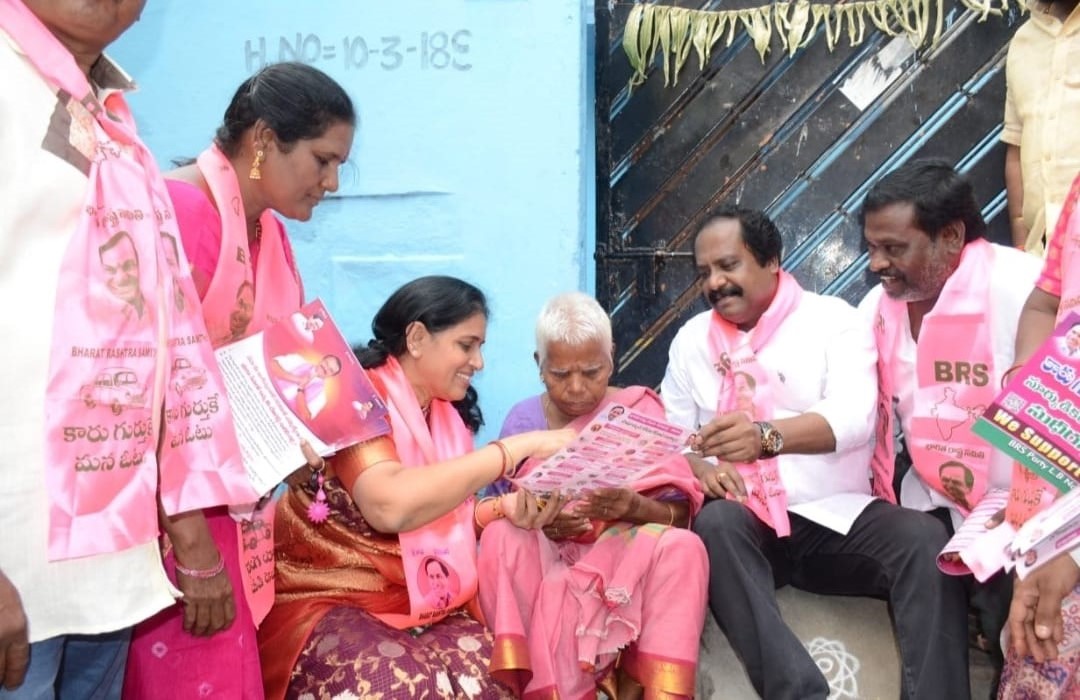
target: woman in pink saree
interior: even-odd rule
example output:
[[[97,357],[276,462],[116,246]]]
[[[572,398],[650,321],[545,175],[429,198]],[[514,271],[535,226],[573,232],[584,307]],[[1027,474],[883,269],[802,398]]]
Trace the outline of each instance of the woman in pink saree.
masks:
[[[473,434],[483,421],[471,379],[484,365],[481,349],[486,337],[487,303],[481,291],[457,278],[434,276],[414,280],[393,293],[371,323],[374,339],[356,353],[387,409],[392,433],[348,448],[327,459],[313,483],[310,474],[296,473],[278,507],[275,523],[276,602],[257,633],[267,698],[465,698],[491,700],[511,697],[509,690],[490,677],[485,666],[491,650],[491,638],[477,610],[476,523],[503,517],[523,528],[544,526],[554,517],[561,502],[553,500],[541,508],[527,491],[504,499],[501,510],[476,506],[472,493],[501,475],[512,473],[519,458],[548,456],[574,438],[571,431],[532,431],[473,449]],[[325,503],[321,517],[312,517],[313,505]]]
[[[482,533],[478,563],[481,607],[495,638],[490,673],[528,699],[593,699],[599,686],[612,698],[677,698],[693,696],[700,634],[704,623],[708,566],[703,544],[687,527],[704,496],[685,459],[677,455],[657,463],[651,471],[625,488],[599,489],[570,504],[543,530],[524,530],[503,519],[487,525]],[[610,320],[595,300],[581,293],[559,295],[545,306],[537,325],[537,361],[547,392],[517,403],[505,420],[502,435],[556,427],[580,429],[610,404],[619,403],[662,420],[665,414],[657,396],[644,386],[618,389],[607,386],[613,368]]]

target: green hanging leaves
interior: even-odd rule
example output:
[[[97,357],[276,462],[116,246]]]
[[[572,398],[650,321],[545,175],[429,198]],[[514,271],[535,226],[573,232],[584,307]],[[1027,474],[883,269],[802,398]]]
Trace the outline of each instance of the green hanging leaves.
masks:
[[[838,4],[803,0],[783,1],[739,10],[704,11],[642,3],[635,4],[630,11],[624,30],[623,48],[633,70],[630,80],[631,89],[643,83],[658,51],[662,54],[665,85],[674,85],[692,47],[697,54],[700,69],[704,69],[710,58],[712,49],[724,38],[724,46],[731,46],[739,26],[746,31],[763,62],[769,50],[774,28],[779,36],[783,49],[791,56],[810,42],[817,32],[819,25],[824,24],[827,46],[831,52],[845,32],[852,47],[865,40],[867,20],[879,30],[891,36],[905,33],[915,47],[937,42],[943,30],[944,15],[943,0],[860,0]],[[961,0],[963,5],[979,15],[980,21],[1008,10],[1010,0]]]

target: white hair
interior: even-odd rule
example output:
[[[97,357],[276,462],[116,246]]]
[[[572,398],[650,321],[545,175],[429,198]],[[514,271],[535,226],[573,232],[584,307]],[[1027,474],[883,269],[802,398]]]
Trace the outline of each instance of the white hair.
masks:
[[[581,292],[568,292],[556,296],[547,302],[541,311],[536,324],[536,349],[541,365],[546,359],[548,345],[553,342],[561,342],[570,345],[578,345],[593,341],[600,341],[605,354],[610,356],[613,346],[611,322],[607,313],[593,297]]]

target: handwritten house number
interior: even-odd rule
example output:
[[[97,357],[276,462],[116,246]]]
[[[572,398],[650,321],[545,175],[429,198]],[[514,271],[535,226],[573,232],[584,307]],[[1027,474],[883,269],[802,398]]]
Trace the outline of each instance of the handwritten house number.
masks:
[[[339,46],[326,42],[318,35],[297,33],[292,37],[279,37],[276,61],[299,61],[312,64],[324,61],[335,61],[340,54],[345,70],[358,70],[376,66],[387,71],[394,71],[404,67],[417,67],[422,70],[444,70],[469,71],[473,65],[468,60],[472,35],[469,29],[460,29],[453,32],[443,31],[425,32],[412,36],[390,35],[374,39],[361,36],[343,37]],[[245,41],[245,54],[248,71],[253,71],[269,62],[267,37]]]

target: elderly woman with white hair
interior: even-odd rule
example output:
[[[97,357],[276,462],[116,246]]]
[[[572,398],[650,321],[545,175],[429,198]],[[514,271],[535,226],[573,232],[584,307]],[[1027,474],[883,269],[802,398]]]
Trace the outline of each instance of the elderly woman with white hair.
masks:
[[[599,686],[612,698],[653,697],[691,697],[706,603],[707,557],[701,541],[686,528],[704,500],[700,486],[682,455],[673,455],[657,463],[646,475],[622,488],[598,489],[571,503],[543,530],[520,529],[504,519],[486,525],[481,537],[478,566],[482,609],[495,637],[490,673],[525,697],[562,698],[592,697]],[[644,387],[612,388],[608,383],[614,367],[610,319],[595,300],[581,292],[556,296],[542,310],[536,327],[536,359],[546,391],[514,405],[503,424],[502,436],[552,427],[582,428],[609,405],[619,403],[663,421],[664,410],[656,394]],[[526,462],[519,474],[527,473],[531,463]]]

